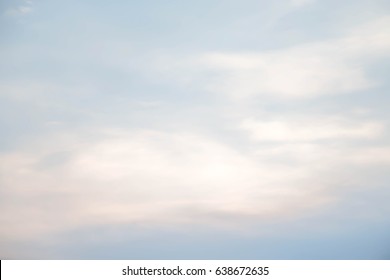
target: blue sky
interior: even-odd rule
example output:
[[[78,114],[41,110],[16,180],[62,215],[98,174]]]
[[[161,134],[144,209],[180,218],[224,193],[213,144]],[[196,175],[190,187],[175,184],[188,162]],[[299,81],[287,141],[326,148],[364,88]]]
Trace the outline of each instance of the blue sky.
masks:
[[[0,4],[0,259],[386,259],[390,258],[390,157],[389,110],[390,6],[388,1],[335,1],[303,0],[269,1],[209,1],[17,1],[7,0]]]

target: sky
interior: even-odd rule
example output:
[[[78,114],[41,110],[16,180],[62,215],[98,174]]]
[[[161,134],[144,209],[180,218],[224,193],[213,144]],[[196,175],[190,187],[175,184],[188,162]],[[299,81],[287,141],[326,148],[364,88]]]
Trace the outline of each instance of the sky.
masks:
[[[4,0],[0,7],[0,259],[390,259],[390,94],[390,2],[386,0],[282,0],[278,1],[250,0],[146,1]]]

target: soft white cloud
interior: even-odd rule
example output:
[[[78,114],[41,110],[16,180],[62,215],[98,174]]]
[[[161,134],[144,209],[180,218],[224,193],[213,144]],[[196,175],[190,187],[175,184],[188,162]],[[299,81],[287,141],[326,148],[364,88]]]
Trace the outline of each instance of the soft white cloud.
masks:
[[[243,154],[224,144],[202,136],[184,133],[166,133],[154,131],[143,131],[133,132],[118,131],[107,133],[104,138],[83,143],[69,138],[65,141],[56,139],[44,140],[47,145],[37,146],[32,150],[2,156],[0,160],[1,172],[1,191],[4,202],[0,205],[1,213],[13,213],[13,215],[1,214],[0,219],[3,226],[0,232],[1,238],[33,238],[40,234],[46,234],[89,225],[106,224],[141,223],[146,225],[168,224],[179,225],[184,223],[219,226],[234,225],[250,217],[260,219],[285,218],[310,208],[319,206],[332,200],[331,196],[320,192],[320,185],[313,186],[310,182],[311,178],[311,170],[305,166],[293,166],[263,162],[254,156]],[[220,214],[227,219],[219,219]]]
[[[285,98],[299,98],[308,97],[326,94],[333,94],[347,92],[369,88],[374,84],[365,77],[362,67],[358,66],[350,65],[340,57],[319,53],[309,49],[295,49],[283,51],[275,51],[268,54],[214,54],[205,56],[204,60],[208,62],[211,67],[218,71],[222,71],[221,79],[212,80],[208,86],[208,90],[219,93],[225,93],[235,98],[244,98],[253,97],[259,95],[266,95]]]
[[[330,167],[336,168],[338,166],[345,169],[348,165],[348,168],[354,167],[365,168],[372,166],[390,165],[390,147],[386,146],[372,146],[366,147],[362,146],[358,147],[348,147],[348,145],[336,145],[320,143],[294,142],[289,143],[280,143],[261,148],[259,147],[255,152],[256,155],[264,161],[285,162],[293,163],[299,165],[309,165],[316,164],[316,165],[326,169]],[[355,179],[358,181],[362,179],[357,176]],[[326,180],[325,178],[321,178],[322,180]]]
[[[384,124],[378,121],[364,121],[360,122],[338,117],[332,117],[312,118],[306,117],[304,118],[292,118],[269,120],[264,120],[246,119],[241,123],[240,127],[248,132],[251,138],[257,141],[280,142],[309,141],[342,139],[340,140],[355,139],[371,139],[379,137],[384,130]]]
[[[323,139],[371,138],[380,133],[382,126],[374,122],[359,123],[345,121],[341,123],[332,120],[327,123],[323,120],[323,131],[314,124],[307,127],[301,123],[278,123],[275,130],[275,123],[261,124],[272,135],[258,136],[273,141],[271,146],[255,146],[247,152],[241,152],[226,144],[203,135],[191,133],[142,130],[104,130],[90,134],[63,133],[59,135],[47,137],[41,142],[34,142],[27,148],[0,156],[0,190],[2,199],[0,221],[3,226],[0,231],[0,236],[6,240],[32,239],[85,226],[127,224],[137,223],[146,226],[179,226],[185,224],[221,227],[227,226],[239,230],[256,221],[275,219],[288,219],[302,215],[308,210],[320,209],[338,200],[336,188],[340,189],[338,176],[344,176],[346,181],[351,180],[348,174],[356,166],[386,165],[390,163],[390,149],[386,147],[354,147],[341,149],[331,145],[308,142],[288,142],[293,141],[312,141]],[[360,177],[354,175],[354,181],[359,181]]]
[[[369,65],[390,56],[390,17],[385,16],[346,31],[344,37],[302,44],[286,48],[255,52],[212,52],[186,57],[182,55],[155,59],[156,65],[153,69],[159,69],[161,77],[183,85],[196,87],[210,92],[229,96],[235,99],[250,98],[258,96],[268,96],[285,99],[304,98],[311,98],[323,95],[332,95],[366,90],[377,86],[380,82],[367,73]]]

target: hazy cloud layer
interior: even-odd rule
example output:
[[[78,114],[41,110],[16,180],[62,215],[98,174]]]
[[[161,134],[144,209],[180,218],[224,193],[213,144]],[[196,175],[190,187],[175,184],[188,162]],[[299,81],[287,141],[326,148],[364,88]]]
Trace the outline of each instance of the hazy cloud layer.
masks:
[[[105,3],[101,1],[69,2],[31,1],[9,1],[1,6],[0,71],[0,258],[274,258],[385,258],[389,248],[383,246],[390,231],[388,215],[390,153],[388,64],[390,57],[390,7],[383,1],[332,2],[303,0],[274,2],[245,0],[237,1],[162,2],[158,1]],[[200,244],[209,244],[204,254],[199,253]],[[352,243],[362,245],[357,250]]]

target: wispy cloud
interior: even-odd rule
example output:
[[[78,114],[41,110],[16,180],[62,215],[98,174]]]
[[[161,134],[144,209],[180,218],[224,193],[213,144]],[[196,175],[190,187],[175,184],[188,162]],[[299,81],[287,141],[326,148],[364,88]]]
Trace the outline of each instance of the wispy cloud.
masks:
[[[358,122],[356,121],[335,117],[329,117],[317,119],[310,117],[311,118],[291,119],[275,119],[268,121],[263,120],[247,119],[242,122],[241,128],[249,132],[250,136],[256,141],[275,142],[298,142],[302,141],[304,142],[320,140],[330,140],[339,139],[343,140],[354,139],[374,139],[380,136],[384,130],[385,126],[381,122],[369,121]]]
[[[375,86],[377,82],[366,75],[364,68],[367,61],[380,55],[389,56],[390,38],[388,34],[389,19],[385,18],[361,27],[351,35],[339,40],[304,45],[282,50],[276,50],[263,53],[241,54],[213,54],[204,56],[204,60],[211,68],[220,73],[220,79],[211,80],[209,90],[225,93],[236,98],[249,97],[260,95],[266,95],[287,98],[304,98],[327,94],[334,94],[352,92],[367,89]]]
[[[300,216],[309,209],[313,211],[338,201],[336,186],[340,188],[337,177],[343,178],[354,169],[350,162],[363,163],[365,167],[390,164],[390,148],[370,148],[339,149],[331,146],[313,143],[289,144],[290,140],[309,141],[326,138],[373,137],[381,130],[381,125],[373,123],[344,125],[332,123],[324,125],[324,133],[319,129],[281,126],[282,130],[267,130],[270,134],[266,140],[285,141],[270,147],[254,147],[251,153],[240,152],[224,143],[203,135],[182,132],[170,133],[153,130],[107,130],[99,132],[99,137],[83,137],[71,134],[46,137],[43,142],[34,144],[34,148],[1,156],[1,190],[4,200],[0,207],[2,213],[14,213],[14,215],[1,215],[2,229],[0,233],[3,239],[13,240],[43,236],[81,227],[138,223],[146,225],[169,225],[176,227],[185,224],[196,224],[201,227],[227,227],[237,230],[243,230],[255,220],[282,220]],[[337,171],[338,175],[329,180],[328,173]]]
[[[259,219],[268,219],[280,215],[287,216],[305,209],[326,203],[330,198],[320,192],[319,188],[304,184],[293,187],[295,180],[310,179],[310,170],[280,165],[271,166],[240,153],[222,143],[193,134],[170,134],[154,131],[141,131],[132,133],[116,131],[93,143],[73,145],[65,142],[67,148],[58,150],[58,142],[54,151],[47,147],[36,148],[35,152],[9,154],[1,157],[1,183],[3,196],[10,202],[1,204],[2,213],[19,213],[10,219],[8,215],[1,215],[2,223],[8,226],[2,227],[1,235],[5,238],[26,237],[26,233],[32,237],[38,234],[48,234],[59,230],[86,225],[126,223],[138,222],[160,224],[170,224],[193,223],[194,214],[203,219],[196,223],[202,225],[213,224],[217,227],[235,223],[235,216],[249,217],[253,216]],[[223,221],[202,217],[206,208],[209,213],[220,213],[228,218]],[[279,176],[282,171],[284,177]]]
[[[176,58],[162,60],[161,63],[170,65],[169,67],[159,66],[155,68],[173,72],[170,79],[192,85],[192,81],[205,87],[209,92],[227,95],[236,99],[251,98],[258,96],[293,99],[312,98],[318,96],[357,92],[373,88],[380,82],[367,75],[367,68],[373,63],[379,59],[390,56],[389,17],[383,17],[367,23],[346,32],[345,37],[318,42],[301,44],[288,48],[258,52],[216,52],[201,54],[194,58]],[[207,73],[207,76],[203,76],[198,73]]]
[[[21,16],[29,14],[33,12],[33,2],[31,1],[24,1],[23,3],[16,7],[6,10],[5,14],[9,16]]]

